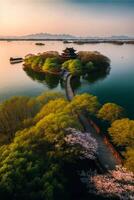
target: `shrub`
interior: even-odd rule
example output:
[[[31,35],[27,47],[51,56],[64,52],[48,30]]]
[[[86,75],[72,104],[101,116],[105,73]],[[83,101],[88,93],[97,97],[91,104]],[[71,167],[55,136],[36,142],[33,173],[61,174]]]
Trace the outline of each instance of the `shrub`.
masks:
[[[114,143],[118,145],[133,146],[134,144],[134,120],[132,120],[125,118],[126,119],[122,119],[114,121],[111,126],[108,130],[109,133],[112,137]]]
[[[80,60],[78,59],[73,59],[71,60],[65,61],[62,65],[62,69],[66,69],[67,70],[72,74],[74,75],[78,75],[82,73],[82,65]]]
[[[124,111],[122,107],[114,103],[107,103],[105,104],[101,107],[101,108],[98,113],[98,117],[104,120],[111,122],[115,121],[115,120],[123,118]]]

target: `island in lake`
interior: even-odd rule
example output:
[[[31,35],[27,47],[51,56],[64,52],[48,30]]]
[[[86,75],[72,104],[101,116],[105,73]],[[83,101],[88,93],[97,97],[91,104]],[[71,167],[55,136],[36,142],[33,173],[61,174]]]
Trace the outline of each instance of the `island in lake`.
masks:
[[[55,51],[51,51],[45,52],[41,54],[40,53],[36,55],[30,54],[25,57],[24,62],[24,68],[25,70],[30,69],[36,72],[43,73],[48,73],[60,75],[68,71],[70,73],[75,76],[80,76],[80,75],[84,76],[88,74],[94,73],[107,72],[109,69],[110,63],[110,59],[96,51],[95,52],[87,51],[81,51],[77,53],[75,49],[71,48],[66,48],[61,55],[59,53]]]

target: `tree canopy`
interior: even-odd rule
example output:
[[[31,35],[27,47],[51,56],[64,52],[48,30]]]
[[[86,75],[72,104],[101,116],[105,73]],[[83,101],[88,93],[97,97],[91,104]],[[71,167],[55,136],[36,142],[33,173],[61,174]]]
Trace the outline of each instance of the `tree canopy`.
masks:
[[[98,110],[100,106],[99,102],[97,97],[90,94],[88,94],[84,93],[86,94],[77,95],[75,96],[69,105],[69,106],[67,107],[73,111],[74,110],[81,111],[86,110],[91,114],[95,114]]]
[[[67,59],[65,59],[64,60],[63,55],[59,55],[59,53],[54,51],[49,51],[51,52],[45,52],[41,54],[33,55],[26,56],[24,65],[25,69],[26,70],[30,68],[34,71],[39,72],[48,73],[60,73],[62,69],[65,70],[65,69],[69,71],[72,75],[76,75],[80,76],[81,75],[94,73],[97,74],[101,72],[106,73],[108,70],[110,64],[110,60],[105,56],[97,52],[84,51],[78,52],[78,55],[74,53],[73,54],[72,58],[71,60],[71,56],[67,56]]]
[[[77,188],[79,184],[81,184],[77,174],[77,163],[83,154],[83,159],[88,159],[90,160],[95,159],[96,153],[96,142],[92,137],[85,133],[85,134],[80,131],[81,127],[77,117],[73,114],[71,114],[66,109],[69,103],[63,98],[61,98],[62,94],[56,93],[55,98],[53,93],[44,94],[39,97],[33,99],[27,98],[18,98],[12,99],[2,105],[3,110],[8,118],[9,122],[14,124],[12,120],[15,120],[12,115],[12,111],[15,115],[16,119],[26,119],[30,116],[33,121],[32,125],[22,130],[20,129],[14,129],[12,141],[9,144],[0,146],[0,195],[3,200],[11,199],[12,200],[57,200],[61,198],[66,200],[70,199],[74,199],[74,192],[71,185],[75,185],[75,181],[77,181]],[[73,146],[67,138],[72,134],[71,130],[75,131],[75,140],[73,140]],[[75,128],[67,131],[68,127]],[[37,111],[34,110],[37,103]],[[14,106],[13,102],[16,102],[16,107]],[[4,105],[8,105],[6,109]],[[22,106],[24,106],[24,110],[22,110]],[[38,109],[38,104],[40,105]]]
[[[104,104],[98,112],[98,117],[104,120],[111,122],[115,121],[115,120],[123,118],[124,110],[122,107],[114,103],[108,103]]]
[[[109,133],[112,137],[114,143],[118,145],[133,146],[134,144],[134,120],[131,120],[127,118],[123,119],[122,119],[114,121],[108,131],[109,131]]]
[[[16,131],[21,129],[24,128],[25,121],[35,116],[40,109],[41,107],[40,103],[35,99],[34,98],[24,97],[14,97],[0,104],[0,133],[4,135],[5,135],[7,140],[11,140],[13,137]]]
[[[126,152],[124,154],[126,160],[125,161],[125,167],[131,171],[134,172],[134,147],[131,147],[127,148]]]
[[[52,72],[60,71],[60,67],[58,58],[46,58],[46,59],[42,68],[43,71],[51,71],[49,72],[53,71]]]
[[[82,64],[80,60],[78,59],[73,59],[65,61],[62,65],[62,69],[66,69],[67,70],[73,75],[78,75],[82,74]]]
[[[97,170],[96,162],[97,148],[98,146],[96,140],[88,133],[83,132],[76,113],[86,109],[90,114],[95,115],[100,107],[97,97],[89,94],[76,95],[72,101],[73,102],[68,102],[62,93],[52,92],[46,92],[35,98],[25,97],[15,97],[0,104],[0,139],[3,135],[10,139],[8,142],[3,140],[3,142],[0,146],[0,195],[3,200],[57,200],[61,199],[70,200],[76,199],[80,200],[84,198],[78,195],[82,193],[82,185],[78,172],[84,169],[88,170],[93,167]],[[133,156],[134,121],[127,119],[121,119],[113,122],[109,131],[110,134],[117,145],[126,145],[125,161],[125,165],[128,169],[133,170]],[[101,175],[99,176],[91,177],[95,184],[98,192],[97,195],[102,195],[101,188],[104,188],[107,193],[107,197],[112,194],[108,191],[109,185],[113,185],[114,189],[113,192],[117,191],[116,189],[120,189],[121,185],[120,183],[115,184],[115,178],[110,179],[109,175]],[[126,178],[124,179],[128,181],[129,174],[125,171]],[[98,181],[102,180],[100,189],[98,186]],[[130,188],[126,186],[124,192]],[[116,172],[112,171],[113,176]],[[121,174],[125,172],[119,171]],[[106,185],[103,183],[107,181]]]

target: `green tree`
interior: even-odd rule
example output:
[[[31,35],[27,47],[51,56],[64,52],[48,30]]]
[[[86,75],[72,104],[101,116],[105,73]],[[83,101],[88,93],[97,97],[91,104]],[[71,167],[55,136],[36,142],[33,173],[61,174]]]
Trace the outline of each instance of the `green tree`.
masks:
[[[82,51],[78,52],[78,57],[85,66],[88,62],[92,62],[97,71],[103,71],[107,70],[110,64],[110,62],[109,58],[96,51],[95,52],[89,51]]]
[[[71,74],[75,75],[79,74],[78,75],[82,73],[82,64],[80,60],[78,59],[70,59],[72,60],[65,61],[62,65],[62,69],[64,69],[68,70]]]
[[[37,96],[36,100],[38,101],[43,105],[48,103],[49,101],[54,100],[61,98],[64,98],[65,100],[65,98],[64,94],[60,92],[48,91],[49,92],[45,92],[38,96]]]
[[[98,101],[97,97],[90,94],[88,94],[84,93],[86,94],[77,95],[75,96],[68,106],[68,109],[76,111],[81,111],[86,110],[91,114],[95,114],[98,110],[100,106],[99,102]]]
[[[125,160],[126,158],[124,165],[125,163],[125,167],[131,171],[133,171],[134,173],[134,147],[130,148],[127,148],[127,150],[124,155],[125,155]]]
[[[38,72],[39,70],[39,73],[42,69],[42,66],[44,62],[44,59],[40,56],[35,56],[35,57],[32,62],[31,65],[31,67],[33,70]]]
[[[123,118],[124,114],[124,109],[120,106],[114,103],[107,103],[105,104],[104,104],[98,112],[98,115],[97,116],[102,119],[107,121],[112,122],[118,119],[119,119]]]
[[[126,119],[122,119],[114,121],[111,126],[108,130],[109,133],[112,137],[114,143],[118,145],[129,146],[129,147],[134,145],[134,120],[132,120],[125,118]]]
[[[4,134],[9,142],[13,138],[16,131],[21,129],[25,127],[24,126],[23,121],[29,119],[30,119],[36,115],[36,114],[40,109],[40,103],[35,99],[34,99],[27,97],[14,97],[0,104],[0,133]]]
[[[32,63],[36,57],[35,55],[31,55],[30,57],[26,57],[24,60],[24,65],[28,67],[30,67]]]
[[[96,68],[95,67],[93,63],[93,62],[90,61],[86,63],[86,64],[85,66],[84,64],[85,72],[90,73],[90,72],[94,72]]]
[[[60,71],[60,66],[58,58],[47,58],[45,61],[45,62],[42,68],[43,71],[47,71],[56,72]]]
[[[35,120],[38,121],[51,113],[55,113],[64,112],[65,108],[68,104],[68,103],[65,99],[61,98],[60,98],[53,100],[49,101],[46,105],[45,104],[37,115],[36,114]]]
[[[39,121],[36,125],[36,129],[40,132],[41,132],[45,134],[48,141],[55,142],[60,142],[63,138],[65,134],[65,129],[69,127],[82,129],[79,122],[76,116],[71,116],[68,114],[64,112],[59,112],[61,113],[51,113]]]
[[[13,199],[20,200],[35,200],[39,199],[42,200],[46,199],[47,200],[58,200],[61,196],[63,199],[63,194],[68,197],[68,195],[65,191],[65,187],[66,179],[64,175],[61,167],[58,163],[54,157],[56,156],[56,151],[54,151],[54,146],[50,145],[45,139],[44,135],[36,132],[36,129],[32,128],[29,130],[25,130],[17,134],[13,143],[9,145],[3,146],[0,149],[0,195],[3,200],[8,200],[6,199],[15,200]]]

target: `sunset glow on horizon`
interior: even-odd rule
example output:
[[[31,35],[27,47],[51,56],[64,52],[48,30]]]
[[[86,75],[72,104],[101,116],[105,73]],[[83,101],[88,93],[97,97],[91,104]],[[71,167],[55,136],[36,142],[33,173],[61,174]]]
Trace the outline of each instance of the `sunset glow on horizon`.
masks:
[[[0,31],[0,35],[6,36],[8,35],[12,36],[17,35],[22,35],[43,32],[53,33],[56,34],[63,33],[84,36],[97,36],[126,35],[134,35],[134,28],[133,24],[134,12],[134,5],[133,1],[128,2],[122,1],[113,1],[116,3],[105,3],[107,2],[102,0],[100,4],[99,1],[94,1],[97,3],[93,3],[93,1],[73,1],[49,0],[26,0],[22,1],[18,0],[0,0],[0,24],[1,26]]]

